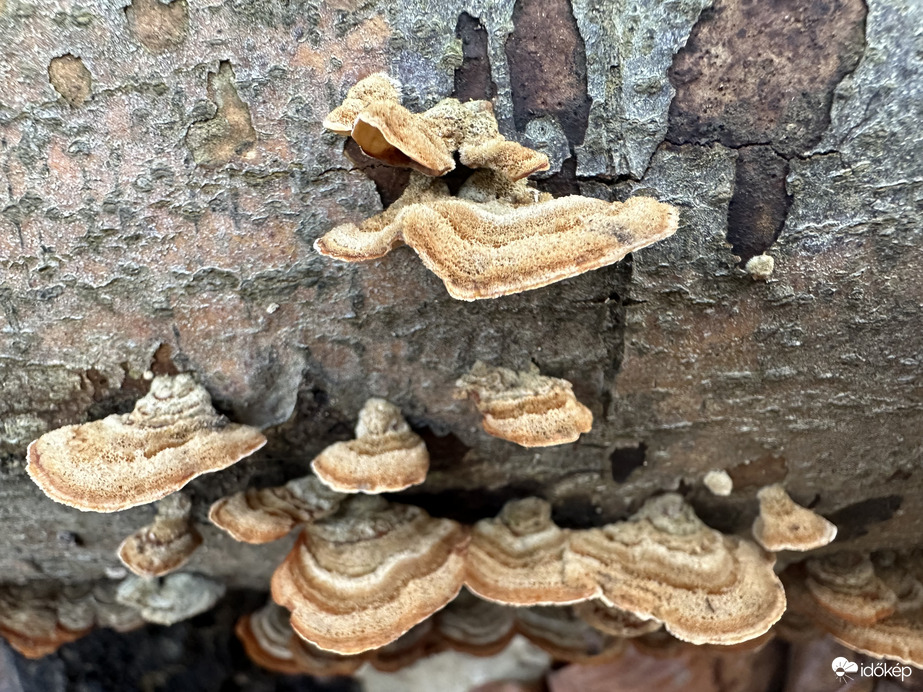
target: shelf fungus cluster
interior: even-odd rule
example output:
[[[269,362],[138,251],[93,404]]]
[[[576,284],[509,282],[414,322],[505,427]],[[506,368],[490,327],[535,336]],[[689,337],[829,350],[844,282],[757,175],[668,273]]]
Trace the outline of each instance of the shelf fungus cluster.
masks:
[[[519,372],[500,367],[491,367],[478,360],[468,374],[456,381],[455,397],[472,399],[483,416],[483,428],[489,434],[528,447],[559,445],[576,441],[581,434],[591,431],[593,419],[591,411],[576,399],[571,383],[566,380],[543,376],[533,363],[527,371]]]
[[[226,468],[262,447],[267,440],[256,428],[231,423],[213,409],[208,392],[187,374],[154,377],[149,393],[140,399],[132,412],[78,425],[69,425],[47,433],[29,445],[27,471],[35,483],[53,500],[85,511],[112,512],[159,500],[180,489],[197,476]]]
[[[136,575],[147,577],[156,577],[164,575],[181,567],[202,543],[202,537],[191,522],[192,503],[188,496],[180,491],[158,502],[157,514],[152,524],[142,528],[125,539],[118,550],[119,559]]]
[[[554,199],[525,185],[526,176],[549,167],[547,157],[501,136],[489,101],[460,102],[448,98],[422,114],[413,114],[400,104],[400,86],[381,73],[363,79],[350,90],[344,103],[326,117],[324,126],[339,134],[351,136],[365,153],[389,165],[409,167],[416,172],[403,196],[383,213],[358,225],[349,223],[334,228],[314,243],[318,253],[344,261],[361,261],[381,257],[402,242],[415,250],[427,267],[443,280],[450,295],[461,300],[492,298],[534,289],[619,261],[624,256],[672,235],[679,225],[676,208],[647,197],[634,197],[625,202],[608,202],[575,195]],[[455,168],[454,152],[462,164],[479,170],[453,198],[444,184],[431,180]]]
[[[786,570],[783,577],[792,608],[798,615],[805,616],[817,626],[851,649],[879,658],[888,658],[923,669],[923,556],[919,552],[903,553],[886,551],[871,556],[854,553],[840,553],[825,557],[809,559]]]

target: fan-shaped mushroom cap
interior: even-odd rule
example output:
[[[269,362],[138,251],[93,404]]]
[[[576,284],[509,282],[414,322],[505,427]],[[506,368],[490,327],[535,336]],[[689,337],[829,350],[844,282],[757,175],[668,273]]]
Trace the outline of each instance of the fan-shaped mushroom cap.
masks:
[[[439,177],[453,169],[455,165],[451,150],[438,135],[431,122],[422,115],[412,113],[395,101],[382,100],[371,103],[358,114],[350,135],[366,154],[389,165],[409,167],[426,175]]]
[[[440,637],[453,649],[476,656],[492,656],[504,649],[515,634],[515,609],[478,598],[464,588],[455,599],[433,616],[436,629]]]
[[[334,513],[345,495],[331,490],[313,475],[290,481],[281,487],[259,489],[251,488],[221,499],[212,504],[209,513],[210,521],[239,541],[257,544],[274,541],[284,536],[297,525],[318,520]]]
[[[339,492],[350,493],[362,492],[371,494],[398,491],[424,482],[429,466],[429,456],[423,440],[412,431],[402,416],[399,408],[383,399],[373,398],[366,402],[359,414],[355,440],[336,443],[323,450],[312,462],[312,468],[319,479],[329,487]]]
[[[268,670],[284,674],[297,674],[305,672],[296,660],[289,646],[290,641],[295,635],[289,623],[289,612],[269,600],[263,608],[239,618],[235,626],[235,632],[249,658],[258,665]]]
[[[757,541],[766,549],[772,551],[790,550],[805,551],[821,547],[833,541],[837,532],[836,526],[821,516],[794,503],[781,484],[775,484],[762,488],[757,495],[760,505],[760,513],[753,525],[753,534]]]
[[[400,84],[384,73],[380,72],[368,76],[359,81],[347,92],[347,96],[341,105],[332,111],[323,121],[323,127],[341,135],[349,135],[360,112],[369,104],[379,101],[389,101],[397,103],[400,99]]]
[[[545,446],[569,443],[578,439],[581,433],[589,432],[592,426],[592,412],[575,398],[571,383],[566,380],[543,376],[533,363],[527,371],[516,372],[505,368],[489,366],[478,360],[468,374],[456,381],[455,398],[473,398],[478,409],[484,416],[482,425],[488,434],[528,447]]]
[[[149,393],[138,401],[133,412],[79,425],[65,426],[45,434],[29,445],[27,472],[50,499],[85,511],[110,512],[152,502],[173,493],[197,476],[226,468],[263,446],[267,440],[256,428],[231,423],[213,410],[208,393],[187,374],[154,377]]]
[[[140,529],[126,538],[119,547],[118,554],[120,559],[135,575],[151,577],[161,576],[174,570],[186,563],[191,555],[202,544],[202,537],[192,524],[190,517],[192,503],[188,496],[178,492],[158,502],[157,515],[153,523]]]
[[[171,625],[189,618],[211,609],[224,594],[226,586],[200,574],[184,573],[173,573],[161,578],[147,578],[130,575],[118,586],[115,599],[120,603],[135,608],[147,622],[164,625]]]
[[[342,261],[353,262],[371,260],[385,255],[397,246],[403,244],[399,214],[408,205],[419,203],[426,204],[449,196],[449,189],[443,181],[430,178],[412,171],[408,185],[399,198],[384,211],[364,221],[358,225],[351,223],[342,224],[332,229],[314,242],[314,248],[319,253]]]
[[[604,602],[642,617],[660,619],[673,635],[691,643],[735,644],[757,637],[767,631],[781,616],[785,608],[785,596],[780,582],[773,571],[774,559],[752,543],[732,536],[725,536],[703,524],[680,496],[672,493],[650,499],[630,520],[595,529],[572,532],[568,546],[573,555],[565,562],[569,575],[572,568],[581,578],[587,571],[597,576]]]
[[[898,604],[898,597],[876,573],[875,568],[869,556],[856,553],[845,552],[826,557],[810,559],[805,562],[808,574],[804,585],[819,606],[834,616],[859,625],[871,624],[894,613]]]
[[[575,614],[571,606],[537,606],[517,609],[517,631],[558,660],[575,663],[598,663],[613,660],[625,651],[625,640],[601,632],[592,627]]]
[[[508,502],[497,518],[481,520],[474,525],[467,558],[466,585],[477,595],[495,602],[519,606],[575,603],[593,597],[597,591],[596,583],[588,578],[584,584],[565,581],[564,557],[568,533],[556,526],[551,519],[551,505],[543,499],[533,497]]]
[[[646,197],[634,197],[623,203],[575,196],[568,196],[500,211],[495,205],[488,209],[463,199],[449,199],[407,207],[400,216],[403,240],[417,252],[427,267],[443,280],[451,297],[463,300],[493,298],[534,289],[617,262],[628,254],[672,235],[678,228],[678,212],[674,207]]]
[[[79,639],[92,629],[95,621],[93,610],[85,607],[67,608],[67,599],[59,589],[36,586],[7,586],[0,587],[0,636],[25,657],[35,659],[54,652],[62,645]]]
[[[662,622],[652,618],[642,618],[628,611],[610,606],[598,599],[592,599],[573,606],[574,613],[594,628],[604,633],[619,637],[630,638],[638,637],[659,630],[662,626]]]
[[[464,561],[469,538],[465,528],[452,520],[431,518],[420,508],[388,503],[380,497],[360,495],[347,499],[336,514],[318,522],[306,525],[294,547],[272,578],[272,599],[292,611],[291,625],[301,637],[324,649],[344,654],[353,654],[382,646],[392,641],[450,601],[460,590],[464,577]]]

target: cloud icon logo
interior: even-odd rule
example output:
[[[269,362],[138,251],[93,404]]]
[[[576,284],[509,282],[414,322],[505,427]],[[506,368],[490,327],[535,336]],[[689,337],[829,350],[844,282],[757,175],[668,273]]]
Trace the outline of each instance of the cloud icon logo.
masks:
[[[838,657],[832,661],[832,668],[837,677],[842,677],[849,673],[854,673],[858,672],[859,667],[857,663],[850,661],[844,657]]]

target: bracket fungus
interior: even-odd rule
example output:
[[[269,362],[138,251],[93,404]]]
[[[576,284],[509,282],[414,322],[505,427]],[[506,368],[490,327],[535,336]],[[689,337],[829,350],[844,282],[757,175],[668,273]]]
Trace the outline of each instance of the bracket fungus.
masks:
[[[827,557],[810,559],[805,562],[807,573],[804,585],[816,603],[825,611],[839,618],[860,625],[871,624],[894,613],[897,609],[898,599],[894,591],[879,577],[869,556],[856,553],[842,552]]]
[[[292,675],[304,672],[296,661],[289,645],[295,635],[289,623],[289,612],[270,600],[264,607],[252,613],[243,615],[235,625],[235,632],[249,658],[258,665],[270,671]]]
[[[595,582],[589,579],[582,583],[566,582],[564,561],[568,533],[554,524],[551,518],[551,504],[535,497],[507,502],[497,518],[478,521],[472,528],[466,570],[466,586],[478,596],[500,603],[520,606],[576,603],[593,597],[597,590]]]
[[[576,399],[570,381],[542,376],[536,365],[530,364],[529,370],[518,372],[500,367],[492,367],[478,360],[468,373],[456,382],[455,398],[472,398],[483,417],[483,428],[488,434],[528,447],[559,445],[576,441],[580,434],[591,431],[593,418],[590,410]]]
[[[413,113],[400,104],[400,84],[383,73],[376,73],[361,80],[350,89],[345,100],[324,119],[323,127],[341,135],[350,135],[367,155],[391,165],[408,167],[430,176],[441,176],[455,168],[453,153],[458,152],[461,163],[471,168],[490,167],[515,180],[550,167],[547,156],[503,137],[499,132],[490,101],[472,101],[464,104],[453,98],[445,99],[424,113]]]
[[[797,505],[779,483],[762,488],[757,495],[761,512],[754,522],[752,530],[755,538],[765,549],[776,552],[783,550],[808,551],[824,546],[833,541],[837,533],[837,527],[823,517],[808,509]]]
[[[224,584],[199,574],[179,572],[160,578],[147,578],[130,575],[118,585],[116,599],[118,603],[135,608],[146,622],[164,625],[171,625],[187,619],[211,609],[224,594],[225,590]]]
[[[65,606],[66,598],[59,590],[36,587],[7,585],[0,589],[0,636],[21,654],[30,659],[39,658],[55,651],[62,645],[79,639],[93,629],[94,619],[92,611],[84,608],[67,610]]]
[[[599,599],[592,599],[573,606],[574,613],[594,628],[604,633],[619,637],[630,638],[638,637],[659,630],[662,626],[661,622],[652,618],[642,618],[628,611],[609,606]]]
[[[321,519],[334,513],[345,496],[330,489],[314,476],[308,476],[290,481],[281,487],[258,489],[251,488],[221,499],[212,504],[208,515],[211,522],[241,542],[259,544],[274,541],[288,534],[295,526]]]
[[[327,518],[305,526],[294,547],[272,577],[272,594],[275,601],[292,611],[291,624],[298,635],[323,649],[343,654],[353,654],[387,645],[457,596],[464,580],[465,558],[469,537],[466,528],[451,520],[432,518],[418,507],[388,503],[381,497],[358,495],[344,501],[337,513]]]
[[[749,541],[725,535],[706,526],[679,494],[669,493],[651,499],[629,520],[594,529],[571,532],[569,544],[570,554],[565,562],[566,569],[581,579],[587,571],[597,577],[603,602],[645,618],[654,618],[663,622],[667,630],[678,638],[696,644],[737,644],[762,635],[780,618],[785,609],[785,597],[782,585],[773,570],[774,558]]]
[[[625,651],[626,643],[624,639],[606,634],[594,628],[576,615],[572,607],[566,606],[537,606],[528,608],[522,608],[517,611],[517,631],[557,660],[573,663],[600,663],[610,661],[618,657]]]
[[[192,524],[190,516],[192,507],[191,499],[183,493],[178,492],[158,502],[157,514],[152,524],[144,527],[127,537],[119,547],[118,555],[123,564],[137,575],[148,577],[162,576],[182,566],[202,543],[202,537]]]
[[[492,656],[503,650],[515,634],[515,609],[476,597],[470,591],[463,589],[455,599],[433,616],[436,630],[440,638],[454,650],[480,657]]]
[[[79,425],[69,425],[47,433],[29,445],[27,472],[48,497],[56,501],[85,511],[112,512],[158,500],[178,490],[197,476],[226,468],[265,445],[266,439],[256,428],[231,423],[213,409],[208,392],[186,373],[175,376],[162,375],[154,378],[149,393],[137,401],[133,412]]]
[[[429,455],[422,439],[412,431],[402,415],[399,408],[383,399],[370,398],[359,413],[355,440],[336,443],[323,450],[310,464],[321,482],[338,492],[351,493],[359,492],[373,494],[398,491],[424,482],[429,466]]]

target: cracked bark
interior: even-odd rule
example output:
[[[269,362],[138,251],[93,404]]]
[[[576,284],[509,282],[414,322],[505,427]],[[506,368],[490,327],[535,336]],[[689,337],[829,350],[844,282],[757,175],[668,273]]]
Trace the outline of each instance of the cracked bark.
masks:
[[[921,9],[895,0],[794,3],[682,2],[458,2],[219,3],[134,1],[123,10],[96,0],[50,5],[0,1],[0,75],[16,88],[0,95],[0,518],[0,564],[6,581],[103,579],[120,540],[150,519],[152,507],[102,517],[75,512],[45,499],[23,473],[23,453],[28,442],[51,428],[126,410],[144,390],[143,370],[191,370],[200,377],[220,409],[239,421],[265,426],[270,443],[257,457],[191,485],[207,548],[189,564],[236,587],[262,590],[291,540],[268,546],[239,546],[207,524],[204,511],[212,500],[251,484],[274,485],[302,474],[313,455],[332,441],[348,438],[362,402],[373,394],[396,402],[434,451],[431,478],[407,497],[432,511],[471,520],[492,514],[510,497],[540,493],[554,503],[556,519],[573,527],[619,519],[653,493],[680,487],[710,524],[743,532],[756,513],[755,490],[781,480],[796,499],[843,523],[836,549],[916,546],[923,522],[919,492],[923,393],[918,382],[923,274],[918,257],[923,161],[919,60]],[[483,303],[458,304],[406,248],[364,266],[333,264],[312,253],[312,240],[338,222],[364,218],[392,202],[406,183],[406,173],[382,167],[320,128],[320,120],[358,77],[385,68],[402,77],[408,102],[419,108],[451,95],[493,97],[504,134],[524,140],[541,117],[548,147],[558,146],[561,171],[538,182],[546,190],[612,199],[650,193],[682,209],[677,236],[616,265],[544,289]],[[516,369],[534,361],[548,374],[568,378],[597,421],[576,445],[529,452],[484,435],[472,408],[451,398],[451,383],[478,358]],[[736,267],[738,259],[768,249],[777,259],[773,280],[756,285]],[[728,468],[737,490],[719,499],[701,490],[700,477],[712,468]],[[560,79],[538,79],[539,65],[560,67]]]

